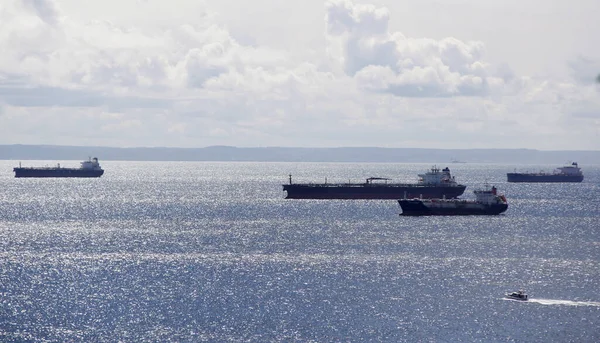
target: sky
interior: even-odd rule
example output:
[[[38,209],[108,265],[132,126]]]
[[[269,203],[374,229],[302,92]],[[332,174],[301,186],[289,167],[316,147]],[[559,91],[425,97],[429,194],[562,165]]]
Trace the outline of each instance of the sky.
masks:
[[[125,147],[202,147],[220,145],[243,147],[365,147],[466,149],[477,148],[522,148],[546,150],[600,150],[600,45],[600,0],[420,0],[325,0],[282,1],[278,0],[114,0],[92,1],[70,0],[1,0],[0,11],[0,144],[36,144]]]

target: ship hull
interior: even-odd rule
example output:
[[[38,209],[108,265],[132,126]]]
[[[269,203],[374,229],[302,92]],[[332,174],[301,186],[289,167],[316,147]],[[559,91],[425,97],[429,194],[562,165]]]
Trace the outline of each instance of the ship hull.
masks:
[[[17,178],[96,178],[102,176],[105,170],[86,170],[71,168],[55,168],[57,169],[47,168],[42,169],[40,168],[14,168],[15,176]]]
[[[407,198],[456,198],[464,193],[466,186],[461,185],[457,186],[446,186],[397,185],[389,184],[384,185],[362,184],[334,185],[323,184],[291,184],[287,185],[283,185],[283,190],[287,192],[286,199],[393,199],[395,200]]]
[[[429,206],[422,201],[415,199],[410,200],[398,200],[402,211],[401,215],[406,216],[418,216],[441,215],[497,215],[507,211],[508,205],[504,203],[498,204],[486,204],[467,202],[460,202],[460,201],[444,204],[440,206],[432,205]]]
[[[566,182],[575,183],[582,182],[584,178],[583,175],[568,175],[546,174],[538,174],[516,173],[507,173],[507,181],[517,183],[515,182],[536,183],[568,183]]]

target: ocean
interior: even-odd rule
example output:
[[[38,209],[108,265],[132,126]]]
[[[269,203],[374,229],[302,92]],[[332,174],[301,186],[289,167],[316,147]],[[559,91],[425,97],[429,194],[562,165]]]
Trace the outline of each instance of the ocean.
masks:
[[[458,181],[468,186],[464,198],[474,198],[472,191],[488,183],[506,195],[510,208],[500,216],[402,217],[396,200],[286,200],[282,187],[291,173],[295,182],[332,182],[361,181],[374,175],[412,183],[433,164],[369,163],[126,162],[100,161],[106,173],[99,179],[15,179],[11,170],[19,161],[0,161],[0,342],[600,342],[600,166],[579,164],[585,175],[585,182],[574,184],[507,184],[505,174],[515,169],[552,170],[554,166],[487,164],[447,164]],[[503,299],[503,294],[524,288],[532,300],[524,302]],[[50,164],[54,161],[27,161],[28,166]]]

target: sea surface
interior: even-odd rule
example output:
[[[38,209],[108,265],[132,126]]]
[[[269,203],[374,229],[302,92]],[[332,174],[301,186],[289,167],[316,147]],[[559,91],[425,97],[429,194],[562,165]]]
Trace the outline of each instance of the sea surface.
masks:
[[[488,183],[494,185],[509,198],[509,210],[500,216],[402,217],[396,200],[286,200],[282,187],[292,173],[293,182],[360,181],[372,176],[390,177],[398,181],[417,182],[417,174],[427,171],[432,164],[356,163],[102,162],[106,173],[99,179],[15,179],[11,170],[19,161],[0,161],[0,342],[600,342],[600,165],[582,165],[585,182],[573,184],[507,184],[506,173],[515,170],[553,170],[554,165],[438,164],[449,167],[459,182],[468,185],[464,198],[473,198],[472,191]],[[529,303],[503,299],[503,294],[523,288],[531,297]],[[25,161],[24,166],[52,165],[54,161]]]

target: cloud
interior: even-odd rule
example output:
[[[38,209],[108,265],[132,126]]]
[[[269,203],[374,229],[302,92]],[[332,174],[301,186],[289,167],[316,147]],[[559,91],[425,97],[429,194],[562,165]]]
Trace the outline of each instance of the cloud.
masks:
[[[482,59],[484,52],[484,45],[480,42],[464,42],[452,37],[446,38],[439,41],[425,38],[409,38],[398,32],[390,32],[388,23],[390,18],[388,9],[368,5],[355,4],[346,0],[333,0],[326,3],[327,33],[332,43],[337,46],[337,60],[341,62],[345,73],[356,78],[360,87],[370,91],[387,92],[398,96],[419,97],[441,97],[467,95],[486,95],[490,89],[490,83],[495,84],[503,82],[502,77],[490,75],[489,66]]]
[[[50,25],[55,25],[59,22],[60,18],[60,11],[57,7],[54,2],[46,0],[23,0],[23,4],[33,10],[41,20]]]
[[[581,56],[576,56],[578,57],[568,62],[569,67],[571,72],[571,77],[576,81],[583,84],[591,84],[595,82],[599,82],[600,75],[598,74],[600,71],[600,60],[595,60],[591,59]]]
[[[96,20],[85,23],[69,20],[59,21],[60,10],[52,0],[29,0],[23,2],[11,1],[10,6],[0,7],[0,18],[5,19],[0,22],[0,48],[5,52],[0,59],[0,74],[26,77],[31,84],[53,86],[124,91],[138,91],[144,89],[162,92],[166,89],[183,88],[201,88],[207,80],[231,71],[263,67],[282,58],[282,53],[242,46],[233,39],[227,31],[209,22],[195,25],[183,23],[162,31],[147,30],[131,27],[124,27],[105,20]]]
[[[161,32],[121,26],[105,20],[82,23],[71,20],[61,14],[61,9],[51,0],[28,0],[4,9],[2,18],[13,18],[1,24],[0,46],[7,52],[0,60],[0,73],[28,78],[30,83],[39,86],[74,88],[124,94],[148,91],[163,94],[177,90],[210,89],[230,89],[268,91],[287,84],[285,91],[298,91],[291,84],[298,86],[327,78],[334,70],[316,70],[319,63],[296,62],[284,52],[264,47],[251,47],[240,44],[224,29],[209,21],[198,25],[182,23]],[[327,33],[330,43],[341,47],[339,58],[346,76],[364,91],[390,93],[398,96],[419,97],[444,97],[460,95],[484,95],[489,93],[491,85],[501,85],[503,78],[489,75],[488,65],[482,60],[483,44],[476,42],[466,43],[454,38],[440,40],[408,38],[397,32],[390,32],[388,26],[390,15],[388,9],[342,1],[328,1],[326,5]]]
[[[5,143],[95,144],[125,146],[196,146],[221,145],[252,146],[328,146],[505,147],[532,147],[537,148],[591,146],[597,136],[598,88],[581,77],[595,68],[590,59],[575,62],[572,80],[554,80],[518,75],[510,69],[510,63],[495,65],[486,61],[484,44],[451,37],[439,39],[409,37],[390,28],[394,13],[384,7],[343,1],[326,1],[324,45],[307,47],[315,54],[294,54],[287,50],[259,44],[246,44],[236,39],[224,23],[217,22],[209,9],[201,10],[194,0],[177,0],[168,6],[160,2],[126,0],[109,2],[123,9],[121,21],[99,16],[84,21],[63,2],[47,0],[8,0],[0,3],[0,134]],[[165,14],[170,6],[195,9],[179,17]],[[248,25],[246,35],[251,38],[257,33]]]
[[[349,1],[341,0],[332,0],[326,2],[326,20],[328,33],[332,35],[342,35],[350,33],[360,35],[369,35],[386,34],[388,30],[389,12],[386,8],[378,8],[372,5],[356,4]]]

